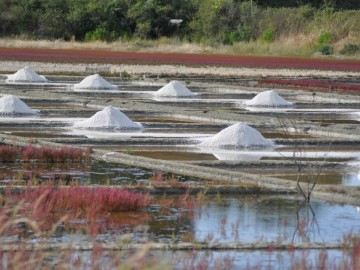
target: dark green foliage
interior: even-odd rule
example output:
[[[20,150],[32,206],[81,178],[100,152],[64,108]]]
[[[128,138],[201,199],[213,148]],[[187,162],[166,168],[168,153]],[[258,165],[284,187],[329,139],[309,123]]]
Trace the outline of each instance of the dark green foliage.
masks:
[[[259,6],[268,7],[297,7],[305,5],[308,5],[317,8],[324,7],[324,5],[330,5],[337,10],[350,9],[359,9],[360,7],[360,1],[358,0],[254,0]]]
[[[358,11],[336,13],[340,9],[353,9],[360,8],[360,0],[354,0],[343,1],[335,0],[234,0],[100,0],[0,0],[0,36],[5,37],[19,36],[23,38],[34,39],[42,38],[47,39],[55,39],[89,41],[95,40],[112,41],[119,38],[128,39],[134,37],[146,39],[157,39],[163,37],[175,37],[192,41],[214,44],[220,43],[229,44],[259,39],[269,42],[282,36],[304,32],[311,23],[323,25],[324,20],[330,16],[339,24],[348,25],[352,32],[359,31],[359,23],[353,20],[348,24],[343,23],[351,16],[357,18]],[[341,33],[346,33],[347,29],[339,29],[338,33],[333,32],[332,38],[336,41]],[[178,24],[170,22],[174,19],[181,20]],[[320,42],[319,46],[329,42]]]
[[[340,50],[340,53],[343,54],[350,55],[360,52],[360,45],[358,45],[350,43],[346,43],[343,48],[343,49]]]
[[[326,44],[322,45],[316,48],[316,51],[321,53],[323,55],[331,55],[333,53],[333,49],[329,44]]]

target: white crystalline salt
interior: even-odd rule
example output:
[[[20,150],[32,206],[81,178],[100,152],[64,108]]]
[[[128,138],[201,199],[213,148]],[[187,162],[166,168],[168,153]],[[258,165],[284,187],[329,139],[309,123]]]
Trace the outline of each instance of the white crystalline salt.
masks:
[[[223,148],[250,148],[267,147],[271,147],[275,145],[270,141],[264,138],[258,131],[244,123],[240,122],[224,129],[212,137],[207,139],[198,145],[206,147]]]
[[[0,98],[0,114],[36,114],[37,112],[33,110],[25,104],[25,103],[15,96],[11,95],[7,95]]]
[[[192,92],[185,86],[179,82],[177,81],[171,81],[171,82],[167,84],[161,88],[152,95],[155,97],[189,97],[196,96],[196,94]]]
[[[48,80],[43,76],[39,75],[33,70],[31,68],[26,66],[26,67],[23,68],[17,71],[15,74],[11,75],[8,76],[6,81],[9,82],[48,82]]]
[[[109,106],[104,109],[100,111],[95,114],[90,118],[79,122],[74,123],[74,127],[78,128],[95,129],[143,129],[142,125],[136,123],[131,120],[123,113],[119,109]]]
[[[253,99],[246,101],[245,100],[245,105],[249,106],[270,107],[288,107],[293,106],[293,103],[287,101],[277,94],[277,92],[273,90],[269,90],[260,93],[253,98]]]
[[[98,74],[94,74],[83,79],[79,84],[75,84],[74,87],[74,89],[116,89],[119,88],[115,85],[113,85],[108,82],[102,77]]]

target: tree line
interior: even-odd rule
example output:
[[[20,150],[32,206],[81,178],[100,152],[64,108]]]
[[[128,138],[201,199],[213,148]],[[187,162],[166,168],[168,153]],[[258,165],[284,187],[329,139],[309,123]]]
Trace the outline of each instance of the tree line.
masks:
[[[150,39],[157,39],[163,37],[174,37],[196,42],[205,42],[214,41],[229,44],[239,41],[255,40],[259,37],[270,40],[274,38],[274,34],[279,34],[305,27],[322,11],[335,12],[360,9],[360,0],[354,0],[213,0],[82,0],[0,0],[0,37],[22,37],[30,39],[55,39],[87,41],[96,40],[113,41],[117,39],[129,39],[133,38]]]

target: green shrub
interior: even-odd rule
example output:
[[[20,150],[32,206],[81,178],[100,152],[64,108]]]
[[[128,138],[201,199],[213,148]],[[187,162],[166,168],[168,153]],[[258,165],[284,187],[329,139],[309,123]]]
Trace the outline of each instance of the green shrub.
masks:
[[[273,28],[271,27],[270,27],[266,30],[265,30],[262,36],[263,41],[267,42],[271,42],[273,41],[275,37],[275,33]]]
[[[317,43],[317,44],[319,47],[323,45],[329,44],[331,37],[331,33],[329,32],[323,32],[323,34],[322,32],[318,38]]]
[[[103,41],[114,41],[117,37],[116,33],[114,31],[112,32],[109,31],[103,27],[98,27],[93,31],[87,32],[84,39],[85,42],[98,40]]]
[[[325,45],[320,45],[322,46],[317,47],[316,51],[321,53],[323,55],[331,55],[333,52],[333,48],[328,44],[323,44]]]
[[[237,39],[236,34],[235,32],[230,32],[228,37],[228,41],[230,45],[233,45]]]
[[[358,52],[360,52],[360,45],[358,45],[350,43],[346,43],[342,49],[340,51],[341,54],[344,54],[349,55],[354,54]]]
[[[329,32],[322,32],[318,38],[317,40],[317,44],[315,50],[315,51],[319,52],[323,55],[330,55],[333,53],[333,49],[329,44],[331,37],[331,33]]]
[[[250,41],[251,37],[251,29],[247,27],[241,27],[239,26],[237,30],[229,33],[222,33],[222,37],[221,39],[224,44],[234,45],[234,43],[244,41]]]

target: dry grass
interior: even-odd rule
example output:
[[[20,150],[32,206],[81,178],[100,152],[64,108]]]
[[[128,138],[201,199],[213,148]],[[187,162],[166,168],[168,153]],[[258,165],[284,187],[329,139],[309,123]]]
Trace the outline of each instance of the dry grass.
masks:
[[[208,46],[203,46],[199,44],[195,44],[186,42],[181,42],[176,39],[163,38],[153,41],[136,39],[129,41],[125,41],[119,40],[111,43],[99,41],[83,42],[56,40],[52,41],[48,40],[34,40],[12,39],[2,38],[0,41],[0,47],[23,48],[32,48],[55,49],[90,49],[88,50],[96,49],[116,51],[131,51],[154,52],[170,52],[189,53],[193,53],[216,52],[216,49]]]
[[[250,55],[311,55],[312,51],[306,42],[304,46],[302,41],[297,38],[292,37],[290,38],[283,38],[270,43],[263,43],[259,41],[241,42],[234,44],[234,46],[226,45],[219,45],[215,47],[209,46],[204,46],[200,44],[179,41],[175,39],[163,38],[155,41],[145,40],[117,41],[110,43],[98,41],[90,42],[81,42],[69,41],[69,42],[58,40],[53,41],[45,40],[32,40],[12,39],[0,38],[0,47],[23,48],[61,49],[79,49],[121,51],[157,52],[182,53],[214,53],[227,54]]]
[[[289,56],[308,56],[312,55],[313,51],[308,44],[301,44],[289,39],[280,39],[282,40],[277,40],[271,43],[264,43],[259,41],[245,42],[238,43],[233,46],[233,53],[241,55],[256,55]]]
[[[83,42],[55,40],[54,41],[46,40],[34,40],[12,39],[4,38],[0,39],[0,47],[23,48],[61,49],[81,49],[96,50],[123,51],[156,52],[183,53],[215,53],[224,54],[247,55],[262,55],[285,56],[313,56],[316,42],[321,32],[321,30],[313,31],[309,34],[303,33],[294,33],[290,35],[278,37],[274,42],[264,42],[260,40],[245,42],[240,42],[236,43],[232,46],[219,44],[212,46],[204,45],[197,43],[190,43],[185,41],[181,41],[175,38],[162,38],[158,40],[146,40],[134,39],[130,41],[120,40],[111,43],[99,41],[87,42]],[[339,51],[343,48],[346,43],[360,44],[360,36],[348,34],[350,35],[337,40],[331,44],[334,49],[335,56],[339,56]],[[360,59],[360,53],[349,57],[351,58]]]
[[[254,55],[295,56],[313,56],[317,40],[321,32],[314,32],[308,35],[304,34],[299,34],[288,36],[283,36],[270,43],[266,43],[261,41],[242,42],[238,43],[231,47],[234,54]],[[346,43],[360,44],[360,38],[353,36],[349,36],[339,40],[332,44],[334,51],[334,56],[338,57],[340,56],[339,51],[343,48]],[[351,56],[351,58],[358,59],[360,58],[360,54],[356,54]]]
[[[154,41],[146,40],[118,41],[110,43],[98,41],[88,42],[80,42],[70,41],[68,42],[60,40],[51,41],[47,40],[32,40],[12,39],[0,38],[0,47],[23,48],[61,49],[79,49],[121,51],[159,52],[180,53],[210,53],[233,54],[258,55],[309,55],[313,52],[308,48],[308,44],[300,45],[304,43],[298,38],[290,37],[292,38],[283,38],[270,43],[263,43],[259,41],[243,42],[236,43],[234,46],[226,45],[210,46],[206,46],[194,43],[184,42],[174,39],[164,38]]]

